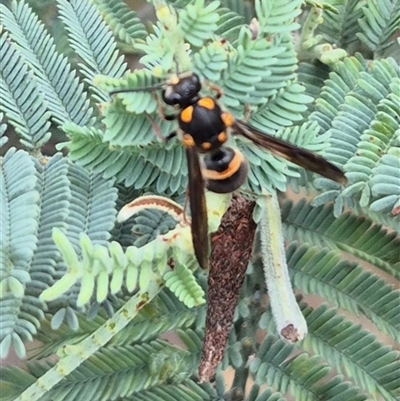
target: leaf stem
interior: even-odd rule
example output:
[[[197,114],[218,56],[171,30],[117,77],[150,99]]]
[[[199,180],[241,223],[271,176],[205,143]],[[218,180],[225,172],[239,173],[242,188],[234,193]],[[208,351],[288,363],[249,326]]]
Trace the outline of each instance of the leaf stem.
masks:
[[[156,277],[156,280],[151,280],[145,292],[139,292],[132,297],[117,313],[100,327],[90,336],[77,345],[67,345],[62,348],[64,354],[55,366],[49,370],[19,396],[15,401],[35,401],[41,398],[47,392],[78,367],[99,349],[107,343],[119,332],[138,314],[139,310],[149,303],[160,291],[163,286],[163,282]]]

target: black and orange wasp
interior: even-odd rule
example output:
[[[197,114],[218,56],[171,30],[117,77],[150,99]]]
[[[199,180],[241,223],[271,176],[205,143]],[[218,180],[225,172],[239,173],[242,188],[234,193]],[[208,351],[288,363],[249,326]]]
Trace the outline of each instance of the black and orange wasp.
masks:
[[[176,107],[176,114],[163,116],[169,120],[177,119],[179,130],[168,135],[164,140],[168,140],[177,135],[185,148],[189,173],[188,187],[190,206],[192,239],[195,255],[200,266],[204,269],[208,268],[209,247],[207,209],[204,188],[217,193],[229,193],[234,191],[244,184],[248,171],[248,164],[246,159],[240,151],[224,145],[228,139],[229,131],[241,135],[266,150],[310,171],[314,172],[343,185],[347,184],[347,179],[341,170],[320,156],[265,133],[249,125],[245,122],[234,118],[232,114],[222,110],[217,101],[223,93],[216,88],[212,88],[217,92],[216,98],[202,97],[200,93],[202,86],[199,76],[194,71],[173,76],[163,83],[150,87],[130,89],[119,89],[110,92],[111,95],[128,92],[151,91],[162,88],[162,100],[168,105]],[[204,155],[201,163],[199,153]]]

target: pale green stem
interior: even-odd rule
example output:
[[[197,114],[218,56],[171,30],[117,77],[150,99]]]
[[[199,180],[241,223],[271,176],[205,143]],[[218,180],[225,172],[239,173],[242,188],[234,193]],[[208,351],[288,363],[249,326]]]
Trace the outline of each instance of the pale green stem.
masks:
[[[265,202],[260,223],[260,234],[262,258],[266,283],[270,300],[271,309],[278,332],[282,339],[292,343],[303,339],[307,332],[307,325],[304,317],[296,301],[290,280],[286,259],[280,209],[276,193],[265,196]]]
[[[41,398],[47,392],[78,367],[98,350],[107,343],[131,321],[138,313],[141,308],[147,304],[159,293],[163,286],[163,281],[155,275],[155,279],[150,282],[144,292],[139,292],[135,295],[111,318],[91,335],[80,343],[72,346],[66,345],[62,350],[64,354],[55,366],[49,370],[19,396],[15,401],[35,401]]]

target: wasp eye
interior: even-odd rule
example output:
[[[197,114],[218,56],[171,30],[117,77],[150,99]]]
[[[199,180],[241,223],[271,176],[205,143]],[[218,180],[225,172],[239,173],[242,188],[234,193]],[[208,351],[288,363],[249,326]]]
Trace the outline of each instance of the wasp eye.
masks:
[[[181,95],[177,92],[173,92],[166,90],[164,90],[162,94],[162,98],[165,103],[169,105],[175,105],[180,103],[181,99]]]

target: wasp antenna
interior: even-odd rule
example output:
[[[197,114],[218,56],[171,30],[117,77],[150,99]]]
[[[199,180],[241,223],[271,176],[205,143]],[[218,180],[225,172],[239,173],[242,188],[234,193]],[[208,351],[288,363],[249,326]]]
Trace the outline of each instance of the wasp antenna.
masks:
[[[137,88],[129,88],[117,89],[109,92],[110,96],[111,96],[122,93],[126,93],[143,92],[150,91],[162,88],[166,85],[165,83],[161,83],[149,87]]]

